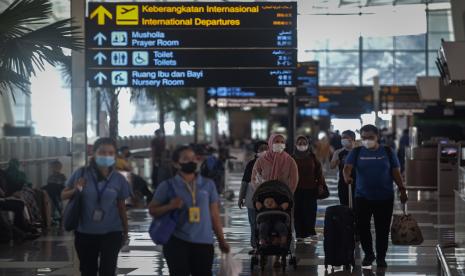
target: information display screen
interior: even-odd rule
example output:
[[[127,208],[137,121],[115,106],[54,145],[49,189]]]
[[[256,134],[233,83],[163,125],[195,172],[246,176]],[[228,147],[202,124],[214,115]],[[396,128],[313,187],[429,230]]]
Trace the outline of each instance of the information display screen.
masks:
[[[116,87],[120,86],[133,87],[210,87],[214,86],[267,87],[296,87],[297,45],[296,31],[297,7],[295,2],[257,3],[229,2],[213,3],[201,2],[191,3],[119,2],[115,3],[99,2],[89,2],[86,24],[86,51],[87,77],[90,87]]]

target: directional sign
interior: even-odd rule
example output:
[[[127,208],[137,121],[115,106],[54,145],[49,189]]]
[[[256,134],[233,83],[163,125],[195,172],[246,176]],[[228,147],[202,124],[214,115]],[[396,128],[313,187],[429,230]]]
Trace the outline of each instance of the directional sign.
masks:
[[[91,88],[103,85],[110,85],[110,83],[99,81],[94,77],[100,72],[106,75],[113,75],[111,86],[149,87],[163,88],[172,87],[206,87],[210,84],[217,86],[237,87],[245,83],[249,87],[282,87],[295,86],[295,80],[292,70],[254,69],[249,69],[245,70],[239,69],[162,69],[148,70],[144,69],[136,70],[120,70],[104,68],[97,68],[87,70],[89,84]]]
[[[297,21],[297,6],[295,2],[246,3],[242,2],[192,2],[178,3],[172,2],[166,3],[144,2],[140,3],[126,2],[111,3],[99,2],[89,2],[90,20],[87,24],[96,25],[104,25],[111,28],[127,25],[133,26],[135,28],[153,29],[186,28],[190,29],[197,28],[219,28],[223,29],[234,28],[238,29],[253,28],[271,28],[280,29],[284,27],[296,29]]]
[[[98,84],[99,85],[103,85],[105,79],[106,81],[107,79],[107,77],[101,72],[99,72],[94,75],[94,79]]]
[[[112,56],[112,65],[117,66],[126,66],[130,67],[137,66],[143,66],[154,69],[167,68],[246,68],[276,68],[291,69],[295,68],[297,56],[295,51],[286,49],[272,50],[242,49],[236,49],[232,50],[226,49],[211,49],[207,50],[203,49],[179,49],[173,50],[164,49],[160,50],[132,50],[128,51],[92,50],[87,50],[87,63],[90,68],[101,65],[95,58],[97,53],[103,53],[107,56]],[[113,60],[115,55],[122,58],[119,60]],[[127,59],[127,56],[132,57],[129,63]]]
[[[86,22],[86,54],[87,78],[91,87],[105,86],[156,87],[208,87],[213,86],[268,87],[287,87],[296,85],[297,47],[297,7],[295,2],[252,3],[236,2],[185,2],[181,3],[125,2],[88,2],[89,17]],[[99,73],[103,74],[109,79],[104,79]]]
[[[152,49],[157,48],[276,48],[295,49],[297,45],[296,31],[288,28],[276,29],[169,29],[139,30],[129,29],[126,27],[118,27],[118,31],[104,27],[94,28],[109,38],[111,37],[111,47],[128,47]],[[87,35],[87,44],[89,48],[94,48],[103,45],[98,43],[91,36]],[[93,34],[95,30],[91,29],[91,33]]]
[[[94,60],[96,60],[98,65],[102,65],[103,63],[107,58],[106,57],[103,53],[99,52],[94,56]]]
[[[104,35],[100,32],[99,32],[93,37],[93,41],[94,40],[96,41],[98,46],[102,46],[104,41],[107,40],[106,36]]]
[[[96,8],[92,10],[94,11],[91,13],[90,18],[91,20],[95,18],[97,18],[97,24],[100,25],[105,25],[106,20],[107,16],[109,19],[113,19],[113,16],[104,6],[100,5]]]

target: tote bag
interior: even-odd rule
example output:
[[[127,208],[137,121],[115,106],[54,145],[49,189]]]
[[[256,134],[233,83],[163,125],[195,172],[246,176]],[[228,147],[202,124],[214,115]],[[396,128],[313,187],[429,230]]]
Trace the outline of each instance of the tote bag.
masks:
[[[403,214],[397,214],[393,215],[393,221],[391,227],[391,240],[394,245],[420,245],[424,241],[422,233],[420,228],[417,222],[412,215],[407,214],[404,204],[403,210]]]

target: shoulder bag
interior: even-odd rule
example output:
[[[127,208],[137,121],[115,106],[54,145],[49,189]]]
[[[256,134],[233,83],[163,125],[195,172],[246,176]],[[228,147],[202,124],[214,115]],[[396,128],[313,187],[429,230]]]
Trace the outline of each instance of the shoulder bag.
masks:
[[[174,232],[177,225],[179,214],[178,210],[173,210],[159,217],[153,219],[151,224],[149,228],[149,234],[153,242],[158,245],[165,245],[169,240]],[[168,189],[170,193],[169,199],[176,197],[176,193],[175,193],[173,185],[173,181],[168,180]]]

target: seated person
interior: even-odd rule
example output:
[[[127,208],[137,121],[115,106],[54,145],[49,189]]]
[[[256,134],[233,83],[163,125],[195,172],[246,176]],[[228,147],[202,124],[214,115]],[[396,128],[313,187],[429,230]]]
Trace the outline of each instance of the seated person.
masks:
[[[287,243],[288,228],[285,222],[282,218],[271,218],[270,220],[261,222],[259,225],[259,241],[261,245],[265,245],[270,239],[270,234],[275,231],[278,235],[280,240],[280,246],[285,247]],[[289,202],[283,201],[277,203],[272,197],[266,197],[263,202],[257,201],[255,204],[257,211],[262,211],[277,210],[286,211],[289,207]]]
[[[54,223],[60,223],[61,219],[62,208],[61,193],[65,187],[65,183],[67,179],[65,175],[61,172],[63,167],[62,163],[58,159],[50,163],[50,169],[51,173],[47,180],[47,185],[42,188],[47,192],[49,197],[52,204],[52,216]]]

